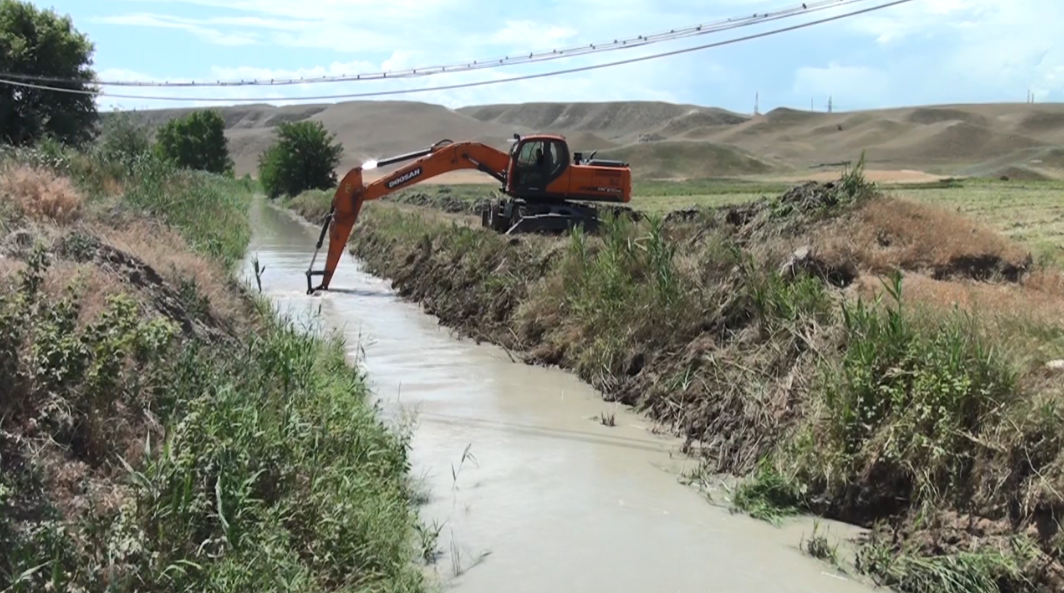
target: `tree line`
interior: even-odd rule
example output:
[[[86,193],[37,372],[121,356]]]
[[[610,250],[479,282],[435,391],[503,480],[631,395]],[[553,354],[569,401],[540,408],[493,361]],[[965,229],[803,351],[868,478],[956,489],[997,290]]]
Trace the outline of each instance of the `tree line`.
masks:
[[[124,154],[151,154],[184,169],[199,170],[227,176],[234,176],[234,163],[225,134],[226,122],[221,110],[201,109],[173,118],[154,129],[130,112],[100,114],[94,96],[96,74],[93,68],[94,43],[75,27],[70,17],[23,0],[0,0],[0,72],[62,81],[43,86],[58,86],[72,93],[0,83],[0,142],[13,146],[26,146],[51,141],[79,149],[94,144]],[[344,149],[319,121],[284,122],[277,127],[275,141],[259,155],[257,173],[263,189],[270,198],[296,195],[310,189],[329,189],[338,183],[335,172]]]

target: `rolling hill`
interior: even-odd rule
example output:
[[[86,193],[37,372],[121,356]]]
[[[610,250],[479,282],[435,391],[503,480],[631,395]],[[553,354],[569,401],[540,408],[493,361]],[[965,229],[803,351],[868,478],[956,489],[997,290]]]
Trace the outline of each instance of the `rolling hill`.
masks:
[[[598,151],[598,156],[628,160],[639,178],[668,178],[796,175],[858,158],[864,150],[870,170],[916,170],[942,175],[1013,175],[1031,178],[1064,178],[1064,104],[985,104],[926,106],[850,112],[823,113],[780,108],[755,116],[704,106],[655,102],[537,103],[471,106],[452,110],[439,105],[410,101],[361,101],[332,104],[288,106],[250,105],[221,107],[238,173],[255,173],[258,156],[273,140],[273,129],[284,121],[318,120],[337,136],[345,148],[341,171],[369,159],[404,153],[443,139],[479,141],[504,149],[514,133],[548,132],[565,134],[574,150]],[[189,110],[166,109],[137,112],[154,126]],[[468,180],[480,179],[475,172]]]

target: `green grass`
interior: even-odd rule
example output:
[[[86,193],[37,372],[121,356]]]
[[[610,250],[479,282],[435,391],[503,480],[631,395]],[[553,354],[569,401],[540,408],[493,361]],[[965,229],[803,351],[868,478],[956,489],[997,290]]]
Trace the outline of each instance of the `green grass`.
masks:
[[[857,564],[860,570],[877,576],[878,584],[888,586],[900,593],[999,593],[1003,591],[1037,591],[1035,584],[1026,576],[1033,564],[1039,560],[1041,555],[1035,543],[1023,536],[1008,538],[997,544],[975,545],[972,550],[946,555],[930,556],[911,549],[896,553],[876,535],[872,540],[858,551]]]
[[[1004,181],[993,179],[954,179],[937,182],[902,184],[881,183],[877,185],[884,193],[901,198],[930,204],[959,212],[992,229],[1031,248],[1037,256],[1051,260],[1064,261],[1064,202],[1059,198],[1064,191],[1064,181]],[[653,212],[661,212],[692,207],[717,207],[739,204],[777,195],[788,188],[790,184],[754,179],[712,179],[669,182],[665,181],[634,182],[633,207]]]
[[[85,325],[78,322],[82,310],[95,296],[80,289],[80,277],[71,278],[63,296],[45,292],[45,279],[54,263],[41,247],[0,299],[0,379],[6,387],[0,414],[0,590],[14,592],[51,590],[164,591],[416,592],[427,586],[417,564],[416,517],[408,475],[408,436],[380,423],[370,402],[364,377],[346,363],[343,343],[333,335],[307,330],[256,300],[244,333],[233,339],[214,340],[181,334],[174,321],[138,307],[136,286],[108,299],[105,309]],[[251,233],[246,216],[250,184],[221,177],[176,170],[148,159],[117,166],[85,155],[62,155],[48,164],[75,177],[105,218],[114,208],[141,212],[174,225],[198,251],[220,266],[230,266],[242,256]],[[71,512],[71,497],[51,484],[57,470],[83,472],[93,505]],[[108,197],[106,189],[116,178],[125,190],[123,198]],[[47,155],[20,154],[16,158],[46,161]]]
[[[285,198],[282,203],[285,207],[290,208],[311,221],[318,222],[322,221],[329,212],[333,196],[333,192],[320,190],[309,190],[291,198]]]

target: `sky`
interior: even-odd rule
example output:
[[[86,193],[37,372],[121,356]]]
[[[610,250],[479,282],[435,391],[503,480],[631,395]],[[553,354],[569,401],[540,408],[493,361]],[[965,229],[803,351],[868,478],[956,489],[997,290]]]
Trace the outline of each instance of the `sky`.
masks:
[[[343,75],[465,62],[632,37],[794,7],[801,0],[538,0],[533,2],[436,0],[54,0],[34,3],[72,17],[75,27],[95,42],[94,66],[101,80],[215,80]],[[1037,102],[1064,100],[1064,51],[1057,41],[1064,11],[1061,0],[915,0],[890,8],[790,32],[679,55],[577,73],[461,89],[419,92],[379,98],[434,102],[451,108],[476,104],[557,101],[655,100],[720,107],[742,113],[752,113],[757,95],[761,113],[779,107],[826,110],[830,99],[834,110],[843,111],[924,104],[1025,101],[1029,88]],[[100,108],[141,109],[180,106],[220,105],[253,98],[276,104],[304,102],[300,97],[409,89],[504,78],[614,61],[716,42],[880,4],[887,0],[871,0],[810,15],[658,44],[548,62],[402,80],[262,87],[176,89],[106,88],[113,92],[220,99],[224,102],[183,102],[99,97]]]

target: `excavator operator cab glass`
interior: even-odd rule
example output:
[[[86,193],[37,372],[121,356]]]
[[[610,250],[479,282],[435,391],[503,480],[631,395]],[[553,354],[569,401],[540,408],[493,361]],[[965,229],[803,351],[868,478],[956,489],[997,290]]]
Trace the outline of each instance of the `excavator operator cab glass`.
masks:
[[[543,191],[549,183],[558,178],[564,171],[568,164],[569,157],[567,148],[564,142],[559,140],[525,140],[518,149],[514,164],[515,172],[515,185],[519,188],[534,191]]]

